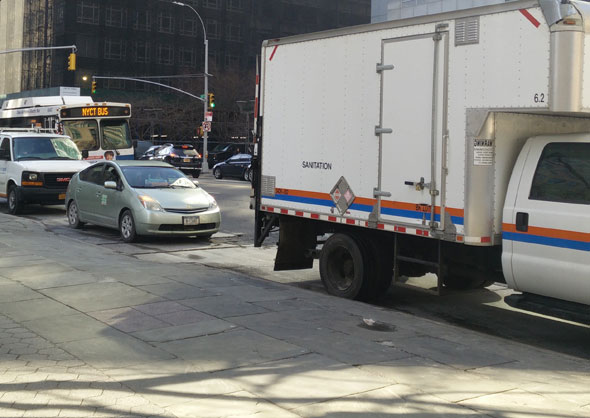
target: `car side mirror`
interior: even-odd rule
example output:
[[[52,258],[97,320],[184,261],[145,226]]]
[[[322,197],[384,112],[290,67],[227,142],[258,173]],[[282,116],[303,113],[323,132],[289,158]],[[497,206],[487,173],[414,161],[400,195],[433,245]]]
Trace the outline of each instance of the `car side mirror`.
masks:
[[[87,159],[89,156],[89,151],[87,150],[83,150],[82,153],[82,157],[83,159]]]
[[[105,182],[104,183],[104,187],[108,189],[117,189],[117,183],[114,181],[107,181]]]

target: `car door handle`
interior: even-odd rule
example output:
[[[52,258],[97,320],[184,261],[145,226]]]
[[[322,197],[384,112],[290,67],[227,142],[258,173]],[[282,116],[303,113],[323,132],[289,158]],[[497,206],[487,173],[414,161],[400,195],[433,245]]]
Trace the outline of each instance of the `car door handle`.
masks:
[[[516,217],[516,230],[522,232],[528,232],[529,217],[528,213],[521,212],[517,212]]]

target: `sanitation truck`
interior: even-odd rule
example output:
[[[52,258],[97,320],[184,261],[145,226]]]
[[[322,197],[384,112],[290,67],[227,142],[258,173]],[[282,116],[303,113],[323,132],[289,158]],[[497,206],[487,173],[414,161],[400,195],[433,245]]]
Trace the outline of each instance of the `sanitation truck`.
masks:
[[[499,280],[518,290],[590,305],[590,4],[582,1],[533,0],[515,2],[271,40],[263,42],[257,92],[257,158],[255,162],[256,245],[261,245],[271,231],[280,228],[275,270],[310,268],[318,257],[320,276],[328,292],[345,298],[370,299],[381,296],[394,281],[436,273],[437,280],[432,289],[480,287]]]

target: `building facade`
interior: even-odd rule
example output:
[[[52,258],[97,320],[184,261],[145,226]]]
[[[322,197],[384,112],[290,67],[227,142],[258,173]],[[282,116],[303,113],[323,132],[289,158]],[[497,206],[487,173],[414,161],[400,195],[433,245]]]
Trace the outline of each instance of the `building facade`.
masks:
[[[371,22],[373,23],[414,17],[470,8],[502,3],[506,0],[372,0],[371,9]]]
[[[25,5],[23,0],[4,0],[0,2],[0,51],[3,51],[22,48],[24,44],[24,17]],[[0,93],[16,91],[20,90],[22,80],[23,66],[23,53],[11,53],[9,54],[0,54]]]

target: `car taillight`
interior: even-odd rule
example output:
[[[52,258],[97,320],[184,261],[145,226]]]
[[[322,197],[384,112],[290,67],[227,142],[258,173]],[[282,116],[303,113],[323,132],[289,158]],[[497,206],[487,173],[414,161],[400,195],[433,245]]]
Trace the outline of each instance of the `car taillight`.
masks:
[[[171,153],[170,156],[175,158],[179,156],[178,155],[173,153]]]

